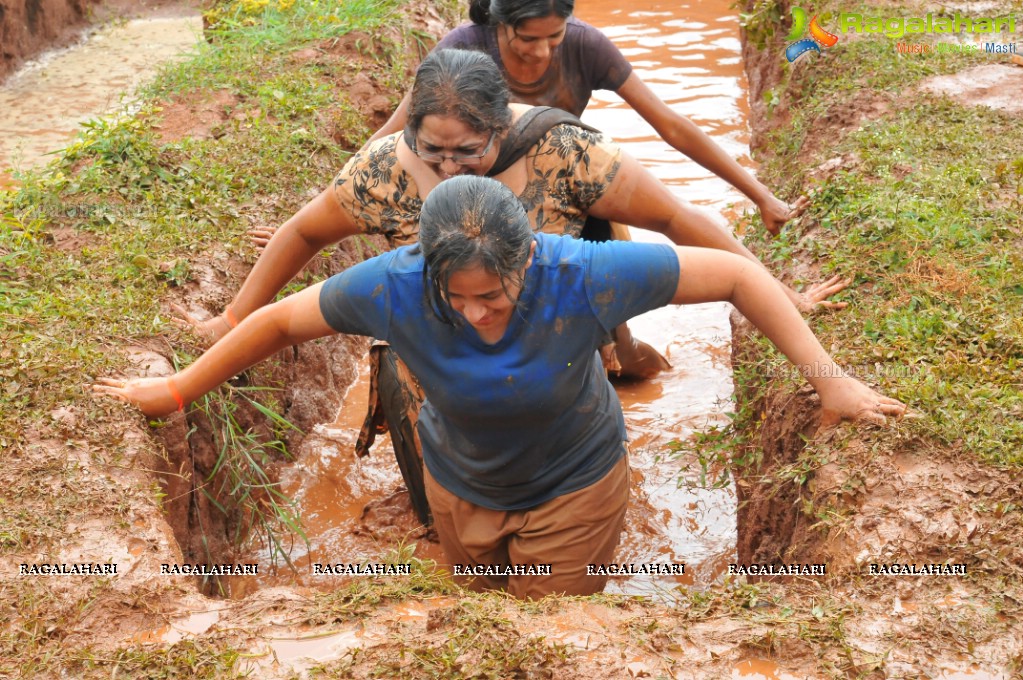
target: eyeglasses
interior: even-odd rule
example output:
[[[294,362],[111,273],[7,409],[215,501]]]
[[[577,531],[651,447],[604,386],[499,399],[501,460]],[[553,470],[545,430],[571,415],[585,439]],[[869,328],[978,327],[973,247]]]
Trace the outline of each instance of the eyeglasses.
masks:
[[[490,135],[485,147],[481,153],[475,154],[454,154],[448,155],[440,153],[420,151],[417,147],[418,138],[414,137],[410,146],[412,151],[420,158],[425,161],[430,162],[439,163],[445,160],[450,160],[457,164],[467,166],[476,166],[480,164],[482,160],[491,150],[496,134],[496,129]]]

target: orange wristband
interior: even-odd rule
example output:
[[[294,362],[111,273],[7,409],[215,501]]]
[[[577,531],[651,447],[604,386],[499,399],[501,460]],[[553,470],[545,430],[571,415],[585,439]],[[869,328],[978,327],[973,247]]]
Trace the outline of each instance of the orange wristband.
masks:
[[[238,325],[238,321],[230,305],[225,308],[223,315],[225,320],[231,329],[233,329]]]
[[[174,383],[172,378],[168,378],[167,383],[168,390],[178,405],[178,412],[183,411],[184,409],[184,399]]]

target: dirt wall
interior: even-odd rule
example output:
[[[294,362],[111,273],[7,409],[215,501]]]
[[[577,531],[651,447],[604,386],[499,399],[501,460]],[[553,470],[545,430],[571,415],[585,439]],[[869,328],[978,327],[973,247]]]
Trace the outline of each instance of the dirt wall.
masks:
[[[0,0],[0,84],[25,62],[50,49],[65,47],[73,43],[88,27],[112,20],[194,11],[201,5],[201,0]]]
[[[49,48],[63,46],[72,41],[87,23],[90,9],[99,4],[99,0],[0,0],[0,83],[25,60]]]
[[[762,456],[758,465],[736,468],[737,514],[737,550],[739,562],[744,564],[785,563],[809,558],[812,548],[823,536],[807,542],[806,530],[800,510],[807,489],[802,485],[777,479],[775,473],[781,468],[794,462],[817,427],[819,419],[816,409],[817,399],[809,389],[796,394],[758,394],[737,383],[735,395],[738,407],[765,416],[758,432],[752,433],[746,446],[735,454],[740,458],[750,456],[758,448]],[[770,150],[762,148],[764,132],[770,123],[762,95],[782,79],[781,61],[776,50],[759,48],[755,38],[743,31],[743,57],[749,86],[751,147],[754,156]],[[755,330],[739,313],[732,313],[732,365],[756,365],[759,351],[752,339]],[[779,2],[781,12],[788,12],[788,2]],[[745,3],[749,11],[753,11],[752,3]]]

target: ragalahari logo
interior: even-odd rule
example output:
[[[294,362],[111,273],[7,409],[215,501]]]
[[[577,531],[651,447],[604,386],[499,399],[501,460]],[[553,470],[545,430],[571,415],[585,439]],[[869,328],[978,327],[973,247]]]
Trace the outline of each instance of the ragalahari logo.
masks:
[[[792,29],[787,37],[787,41],[791,42],[785,50],[786,59],[791,63],[810,51],[820,54],[822,48],[826,49],[835,45],[839,40],[838,36],[827,31],[821,26],[816,14],[807,26],[807,13],[800,7],[792,7],[791,11],[793,19]],[[810,37],[806,38],[801,38],[808,29]],[[826,21],[831,15],[825,14],[822,20]]]

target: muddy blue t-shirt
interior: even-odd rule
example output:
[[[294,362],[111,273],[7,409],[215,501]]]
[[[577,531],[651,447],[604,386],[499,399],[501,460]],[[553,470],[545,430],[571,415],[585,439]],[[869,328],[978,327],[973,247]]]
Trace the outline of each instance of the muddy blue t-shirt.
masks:
[[[527,83],[517,81],[507,72],[500,54],[496,26],[487,26],[470,23],[460,26],[448,33],[434,49],[452,48],[482,51],[490,55],[500,68],[512,94],[512,101],[537,106],[555,106],[580,117],[586,107],[594,90],[618,90],[632,72],[632,67],[619,50],[601,31],[573,17],[569,17],[566,23],[565,37],[552,53],[551,65],[538,81]]]
[[[467,322],[454,327],[441,322],[424,301],[423,259],[416,246],[403,247],[358,264],[326,281],[319,302],[326,321],[338,332],[372,336],[388,341],[420,380],[426,396],[417,425],[425,463],[431,474],[445,489],[474,504],[498,510],[525,509],[590,485],[603,477],[624,454],[625,426],[620,403],[606,376],[597,352],[610,330],[630,318],[668,303],[677,289],[679,271],[677,255],[671,246],[619,241],[596,243],[538,233],[533,263],[526,271],[524,284],[504,337],[495,344],[485,344]]]

